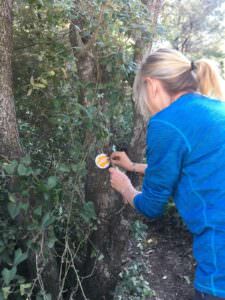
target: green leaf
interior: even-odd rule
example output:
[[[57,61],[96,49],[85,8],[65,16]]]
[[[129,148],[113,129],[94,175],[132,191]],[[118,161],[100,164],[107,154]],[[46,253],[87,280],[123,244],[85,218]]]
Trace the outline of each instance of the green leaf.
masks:
[[[48,75],[52,77],[53,76],[55,76],[55,72],[56,71],[52,70],[48,72]]]
[[[82,210],[80,214],[83,219],[86,223],[90,223],[90,221],[95,220],[96,220],[97,217],[96,216],[95,208],[94,207],[94,203],[89,201],[85,203]]]
[[[112,72],[112,64],[110,63],[108,63],[106,67],[107,72],[110,72],[108,73]]]
[[[33,74],[30,79],[31,86],[32,85],[34,84],[34,79]]]
[[[45,89],[46,87],[46,85],[41,83],[34,83],[33,86],[34,89]]]
[[[42,6],[44,6],[43,0],[38,0],[38,3]]]
[[[40,78],[40,80],[43,84],[47,86],[48,85],[48,81],[46,79],[42,78]]]
[[[19,170],[17,170],[19,175],[22,176],[26,175],[27,171],[27,169],[23,164],[19,164],[18,169]]]
[[[20,248],[15,251],[14,260],[14,265],[16,266],[22,262],[27,259],[28,255],[27,257],[27,253],[22,253],[22,251]]]
[[[30,167],[28,168],[22,163],[20,163],[18,167],[18,171],[17,169],[19,175],[22,176],[27,176],[31,174],[32,174],[32,169]]]
[[[11,269],[4,268],[2,272],[1,273],[5,284],[8,286],[10,282],[14,279],[16,275],[17,269],[18,268],[14,267]]]
[[[34,209],[34,214],[37,216],[41,216],[42,214],[42,207],[40,206]]]
[[[20,203],[19,205],[20,209],[24,210],[26,213],[29,207],[29,203]]]
[[[43,229],[47,227],[52,224],[55,220],[55,219],[54,217],[49,214],[51,213],[46,213],[48,214],[45,214],[42,220],[42,227]]]
[[[76,164],[72,164],[71,167],[71,168],[73,172],[77,172],[78,168]]]
[[[15,170],[18,164],[17,161],[13,160],[15,161],[13,161],[8,164],[4,163],[3,165],[3,169],[5,170],[7,174],[11,175],[15,173]]]
[[[4,300],[4,297],[2,292],[0,290],[0,300]]]
[[[12,288],[8,287],[3,287],[5,288],[2,288],[3,295],[3,299],[8,299],[9,293],[10,295],[10,289]]]
[[[104,259],[104,255],[103,254],[99,254],[101,255],[97,258],[98,261],[102,261]]]
[[[33,173],[36,177],[37,176],[41,174],[41,169],[35,169],[34,171],[33,169]]]
[[[9,202],[7,207],[8,209],[8,211],[12,219],[15,219],[17,215],[18,216],[20,212],[20,206],[16,203]]]
[[[16,200],[14,194],[8,193],[8,197],[10,202],[15,203],[16,203]]]
[[[65,164],[60,164],[58,168],[59,171],[63,173],[66,173],[70,172],[70,168]]]
[[[47,185],[48,189],[52,189],[56,186],[58,181],[56,176],[51,176],[48,178]]]
[[[31,97],[31,95],[33,91],[33,90],[34,89],[30,88],[27,93],[28,98],[30,95]]]
[[[51,294],[46,294],[45,292],[41,292],[41,295],[37,295],[36,298],[36,300],[52,300],[52,298]]]
[[[21,159],[21,163],[27,166],[29,166],[31,163],[31,159],[30,155],[27,155]]]
[[[20,292],[21,296],[27,295],[29,292],[32,286],[32,284],[31,283],[27,283],[25,284],[20,284]]]
[[[54,246],[56,241],[57,241],[56,237],[53,237],[49,239],[48,242],[48,246],[51,250]]]

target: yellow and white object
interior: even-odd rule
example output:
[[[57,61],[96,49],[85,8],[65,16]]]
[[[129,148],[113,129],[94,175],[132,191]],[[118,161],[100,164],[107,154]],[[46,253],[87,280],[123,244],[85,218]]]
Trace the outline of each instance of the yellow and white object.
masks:
[[[110,165],[110,159],[107,154],[101,153],[103,154],[99,154],[95,159],[96,166],[101,169],[105,169],[109,167]]]

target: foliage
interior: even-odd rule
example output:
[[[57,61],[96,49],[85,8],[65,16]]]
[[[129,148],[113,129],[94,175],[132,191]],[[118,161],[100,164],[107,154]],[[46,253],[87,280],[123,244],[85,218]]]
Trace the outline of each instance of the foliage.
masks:
[[[163,23],[165,30],[166,39],[172,44],[172,47],[193,56],[191,58],[198,58],[204,56],[212,58],[224,58],[223,46],[221,43],[221,33],[225,32],[224,21],[224,1],[203,0],[203,1],[188,0],[181,1],[173,0],[166,2],[162,24]]]
[[[135,300],[142,300],[149,299],[150,296],[154,296],[155,295],[154,291],[150,288],[149,282],[145,279],[143,274],[145,270],[142,268],[144,268],[143,264],[135,262],[133,264],[123,270],[123,271],[120,275],[122,281],[118,286],[117,291],[116,289],[114,300],[124,300],[130,298],[128,299]]]
[[[122,272],[119,274],[120,280],[118,284],[117,288],[115,292],[114,300],[123,300],[128,299],[136,300],[149,299],[150,296],[154,296],[154,292],[151,288],[149,282],[145,278],[145,272],[147,271],[148,267],[138,260],[142,253],[147,236],[147,230],[148,226],[141,221],[137,220],[131,224],[133,239],[136,241],[138,250],[137,259],[136,259],[123,268]]]
[[[114,143],[129,142],[132,118],[131,85],[134,76],[135,66],[133,59],[132,41],[129,41],[130,35],[143,29],[137,22],[143,23],[143,16],[146,12],[142,5],[135,2],[116,2],[105,12],[104,19],[106,26],[98,36],[96,43],[96,59],[102,57],[99,65],[109,80],[87,85],[78,78],[76,59],[72,52],[69,40],[69,20],[77,15],[71,14],[73,3],[69,1],[19,1],[15,2],[14,20],[14,55],[13,59],[15,100],[21,141],[27,155],[19,161],[1,160],[1,182],[5,183],[1,186],[2,230],[6,234],[2,236],[1,252],[2,265],[0,278],[2,289],[2,297],[28,298],[35,295],[37,299],[50,299],[51,295],[47,294],[42,284],[41,270],[37,269],[37,278],[31,278],[27,271],[28,253],[33,252],[40,256],[44,244],[56,253],[60,274],[60,293],[64,298],[76,294],[81,287],[82,277],[78,272],[84,262],[88,238],[92,231],[96,230],[97,220],[93,203],[84,200],[84,180],[87,168],[86,159],[92,148],[87,148],[84,142],[86,130],[94,132],[100,148],[106,135],[114,136]],[[83,30],[85,36],[96,27],[99,3],[93,1],[91,5],[92,9],[92,17]],[[83,105],[80,100],[83,87],[87,90],[87,96],[94,100],[90,106]],[[84,2],[81,6],[77,17],[88,16],[90,2]],[[109,110],[103,112],[98,108],[105,98],[109,99]],[[107,118],[111,120],[112,127],[108,128]],[[12,189],[8,184],[11,180],[15,183]],[[138,27],[132,31],[133,21]],[[131,11],[136,5],[140,10]],[[47,263],[47,255],[44,259],[43,266]],[[19,261],[18,252],[23,259]],[[97,260],[99,254],[95,250]],[[82,5],[87,5],[83,11]],[[67,288],[68,293],[62,292]],[[132,17],[132,22],[128,19]]]
[[[132,223],[131,228],[133,237],[137,242],[137,247],[141,250],[143,250],[144,244],[145,238],[146,240],[148,226],[141,221],[140,220],[136,220],[136,221]]]
[[[133,123],[132,83],[135,75],[136,65],[134,58],[136,40],[141,37],[147,44],[152,35],[148,11],[143,1],[135,0],[112,1],[92,0],[78,1],[16,0],[14,10],[14,47],[13,60],[14,92],[21,142],[27,155],[17,161],[12,161],[2,158],[0,164],[0,213],[1,217],[0,262],[0,299],[51,299],[51,295],[46,293],[41,281],[41,270],[37,268],[37,274],[33,278],[28,274],[29,264],[28,258],[31,251],[36,252],[36,258],[41,257],[43,244],[47,245],[43,259],[43,267],[48,259],[48,249],[55,253],[60,274],[60,297],[66,299],[75,295],[81,290],[85,279],[82,275],[82,269],[88,245],[89,236],[97,228],[98,220],[93,203],[84,198],[84,179],[87,173],[86,159],[90,152],[94,154],[103,148],[106,138],[110,137],[112,144],[129,144]],[[182,31],[188,22],[194,18],[190,5],[178,5],[175,0],[165,5],[158,28],[158,41],[166,41],[177,47],[176,38],[182,39],[186,31]],[[84,82],[79,78],[77,66],[79,57],[74,55],[69,40],[71,19],[83,23],[77,28],[84,44],[97,32],[90,49],[95,61],[97,81],[88,83]],[[151,289],[144,278],[138,264],[135,263],[125,269],[121,276],[123,282],[122,287],[127,299],[144,299],[151,294]],[[206,27],[211,25],[219,14],[215,4],[213,14],[208,13],[207,24],[203,22],[195,28],[195,35],[191,39],[191,47],[187,51],[193,51],[196,56],[200,55],[198,45],[199,35],[202,39],[207,32]],[[134,237],[138,240],[139,249],[142,250],[147,226],[137,220],[132,226]],[[85,141],[85,134],[88,130],[96,139],[96,144],[86,146]],[[90,105],[85,105],[81,100],[84,89]],[[210,56],[218,55],[218,48],[214,46],[210,48]],[[103,21],[99,27],[100,10],[104,6]],[[178,10],[185,14],[178,21]],[[199,1],[194,7],[195,12],[199,10]],[[102,258],[96,254],[98,260]]]
[[[4,162],[1,163],[1,179],[5,179],[6,184],[9,179],[13,179],[15,183],[12,190],[6,185],[1,190],[1,228],[2,236],[0,242],[1,265],[2,269],[0,278],[4,299],[7,299],[6,295],[12,293],[18,297],[23,295],[29,296],[34,288],[40,283],[37,279],[32,282],[26,282],[27,273],[25,269],[19,267],[27,258],[28,251],[34,251],[37,255],[43,252],[43,239],[47,238],[47,246],[49,249],[56,248],[59,255],[64,251],[65,258],[68,250],[72,253],[82,253],[82,244],[85,240],[85,235],[95,228],[96,217],[93,204],[88,202],[82,204],[79,200],[77,193],[73,186],[69,186],[67,180],[77,173],[77,169],[75,165],[58,165],[54,175],[49,175],[45,169],[35,168],[32,163],[30,156],[25,156],[20,161]],[[70,191],[65,194],[62,189],[67,186]],[[24,241],[27,248],[23,250],[19,247],[24,246]],[[76,223],[73,223],[73,217],[76,217]],[[61,280],[63,281],[65,275],[63,272]],[[62,267],[64,264],[63,259],[61,261]],[[23,219],[19,220],[22,214]],[[66,242],[68,249],[64,245]],[[74,260],[70,262],[74,265]]]

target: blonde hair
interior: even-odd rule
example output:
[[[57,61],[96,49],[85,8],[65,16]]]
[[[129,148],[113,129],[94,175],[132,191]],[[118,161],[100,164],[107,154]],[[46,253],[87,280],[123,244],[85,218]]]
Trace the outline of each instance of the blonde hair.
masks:
[[[225,100],[224,82],[216,65],[213,61],[206,59],[201,59],[194,62],[191,61],[180,52],[172,49],[160,49],[148,55],[143,59],[136,76],[134,83],[134,98],[144,116],[148,110],[148,102],[147,91],[145,85],[145,78],[148,77],[160,80],[163,87],[168,94],[172,96],[178,93],[196,91],[208,96],[216,98],[220,100]]]

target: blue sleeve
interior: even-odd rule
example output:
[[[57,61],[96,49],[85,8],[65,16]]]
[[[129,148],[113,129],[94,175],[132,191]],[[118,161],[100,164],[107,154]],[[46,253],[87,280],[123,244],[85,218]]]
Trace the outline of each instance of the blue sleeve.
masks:
[[[134,197],[134,207],[141,213],[148,217],[155,218],[159,216],[163,213],[164,208],[167,203],[169,198],[173,193],[177,186],[182,169],[183,162],[186,155],[189,151],[189,145],[183,133],[176,127],[172,124],[162,120],[154,119],[149,122],[147,133],[147,148],[146,152],[147,156],[147,169],[146,169],[143,181],[142,192]]]

